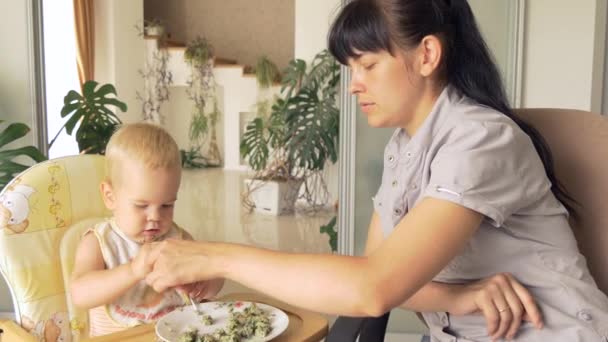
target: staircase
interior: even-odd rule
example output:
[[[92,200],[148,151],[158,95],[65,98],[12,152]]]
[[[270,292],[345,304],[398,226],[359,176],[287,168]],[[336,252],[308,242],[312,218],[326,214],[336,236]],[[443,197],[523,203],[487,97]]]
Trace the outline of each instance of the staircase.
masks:
[[[248,166],[241,160],[239,150],[241,135],[248,122],[255,117],[254,110],[260,89],[257,84],[255,74],[245,72],[246,66],[238,64],[236,60],[218,57],[214,58],[214,74],[217,85],[218,104],[224,116],[218,119],[218,144],[220,153],[224,162],[224,169],[231,170],[248,170]],[[185,44],[168,40],[163,46],[159,48],[159,36],[145,36],[146,46],[146,56],[150,56],[158,49],[166,49],[169,56],[167,67],[172,74],[172,87],[188,87],[187,83],[190,73],[190,67],[184,60]],[[187,132],[183,128],[184,124],[171,126],[180,126],[177,132],[170,132],[177,137],[187,137]],[[166,115],[168,120],[185,120],[189,123],[189,117],[171,115]],[[278,95],[281,86],[277,84],[270,89]],[[176,99],[170,98],[169,101],[183,101],[183,99]]]

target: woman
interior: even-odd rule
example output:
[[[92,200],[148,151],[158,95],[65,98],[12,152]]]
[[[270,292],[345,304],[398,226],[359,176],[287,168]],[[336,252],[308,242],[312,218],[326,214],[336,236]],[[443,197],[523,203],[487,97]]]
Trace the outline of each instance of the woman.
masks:
[[[466,0],[355,0],[344,7],[331,28],[329,43],[331,54],[352,69],[351,92],[356,95],[370,126],[397,128],[385,149],[382,185],[375,197],[365,256],[294,255],[222,243],[163,242],[156,250],[154,270],[146,279],[158,290],[183,283],[218,277],[228,278],[289,303],[320,312],[348,315],[378,315],[400,306],[423,312],[434,341],[486,341],[502,337],[512,338],[517,334],[518,341],[601,341],[608,333],[608,299],[599,291],[591,277],[568,224],[567,196],[559,187],[553,173],[550,153],[537,132],[516,118],[509,107],[496,69]],[[540,314],[526,291],[509,273],[529,289],[543,314],[545,327],[541,330]],[[519,325],[525,313],[532,316],[534,323]],[[488,281],[474,282],[498,273]]]

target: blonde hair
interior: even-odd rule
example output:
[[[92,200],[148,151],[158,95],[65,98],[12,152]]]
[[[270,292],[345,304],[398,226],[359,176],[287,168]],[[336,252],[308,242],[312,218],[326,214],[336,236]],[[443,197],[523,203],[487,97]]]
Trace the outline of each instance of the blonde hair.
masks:
[[[163,128],[155,124],[140,122],[141,123],[126,124],[121,126],[111,137],[106,147],[105,162],[106,180],[111,182],[116,180],[117,172],[120,163],[127,160],[139,162],[151,169],[181,169],[181,155],[177,144],[170,134]]]

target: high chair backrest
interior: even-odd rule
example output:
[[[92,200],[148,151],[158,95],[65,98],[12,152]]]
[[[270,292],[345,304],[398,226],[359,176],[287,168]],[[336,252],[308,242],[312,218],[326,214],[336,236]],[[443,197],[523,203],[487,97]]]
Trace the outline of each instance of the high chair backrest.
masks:
[[[519,109],[516,114],[537,129],[548,143],[553,155],[556,176],[567,191],[579,204],[577,208],[577,215],[571,215],[571,224],[581,252],[586,257],[589,268],[600,289],[608,295],[608,208],[606,202],[606,197],[608,193],[608,117],[585,111],[561,109]]]
[[[66,248],[60,254],[60,245],[65,232],[73,225],[82,226],[84,221],[109,215],[103,204],[99,190],[99,185],[104,176],[104,157],[97,155],[78,155],[38,163],[22,173],[7,185],[0,194],[0,270],[10,289],[17,321],[40,340],[48,342],[61,341],[69,341],[86,329],[86,318],[78,319],[79,312],[69,312],[65,282],[68,271],[73,263],[73,252]],[[74,242],[64,242],[64,246],[75,246]]]

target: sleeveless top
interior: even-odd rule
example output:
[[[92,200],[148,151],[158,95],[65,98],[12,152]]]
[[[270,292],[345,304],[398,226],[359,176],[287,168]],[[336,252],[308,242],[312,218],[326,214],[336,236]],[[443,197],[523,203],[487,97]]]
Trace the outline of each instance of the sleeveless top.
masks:
[[[99,336],[122,330],[126,328],[155,321],[176,308],[185,305],[188,301],[174,290],[168,290],[161,294],[156,292],[142,280],[132,287],[115,301],[99,307],[93,308],[89,311],[90,336]],[[138,254],[141,244],[127,237],[118,227],[113,219],[108,219],[98,224],[93,228],[88,230],[87,233],[92,232],[99,242],[106,269],[111,269],[129,262]],[[171,238],[183,239],[185,235],[183,230],[174,224],[168,232],[164,235],[162,239]]]

